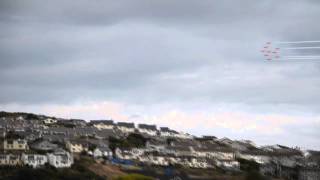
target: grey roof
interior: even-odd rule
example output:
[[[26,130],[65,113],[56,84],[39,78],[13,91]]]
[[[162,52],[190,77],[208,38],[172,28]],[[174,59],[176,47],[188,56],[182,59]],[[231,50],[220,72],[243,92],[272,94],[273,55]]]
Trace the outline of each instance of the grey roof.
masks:
[[[79,139],[69,139],[68,141],[72,144],[80,144],[84,146],[88,146],[89,142],[89,140],[85,139],[81,139],[77,138]]]
[[[178,132],[174,130],[172,130],[167,127],[160,127],[160,131],[163,132],[167,132],[171,133],[178,134]]]
[[[146,129],[156,131],[157,130],[156,125],[141,124],[140,124],[137,126],[141,129]]]
[[[134,128],[134,126],[135,128],[134,123],[120,122],[119,123],[118,121],[117,126],[130,128]]]
[[[102,129],[104,130],[99,130],[95,132],[95,135],[99,137],[106,138],[112,136],[116,136],[115,132],[113,131],[115,130],[106,129]]]
[[[92,120],[91,119],[90,124],[101,124],[110,125],[114,125],[114,124],[113,120]]]
[[[33,149],[40,150],[52,150],[57,148],[59,146],[56,144],[54,144],[50,142],[47,140],[39,140],[31,144],[31,148]]]
[[[96,133],[97,129],[93,127],[76,127],[78,128],[74,128],[74,130],[75,134],[79,136],[83,136],[94,135]]]

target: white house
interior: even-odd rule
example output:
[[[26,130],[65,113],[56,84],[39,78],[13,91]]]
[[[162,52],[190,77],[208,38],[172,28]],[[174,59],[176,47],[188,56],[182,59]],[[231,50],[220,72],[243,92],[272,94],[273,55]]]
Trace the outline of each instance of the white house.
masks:
[[[156,136],[158,131],[157,130],[156,126],[155,125],[139,124],[138,126],[138,130],[140,133],[144,133],[149,135],[152,136]]]
[[[119,122],[118,124],[117,122],[117,128],[121,131],[125,133],[132,133],[136,130],[135,129],[134,123]]]
[[[66,168],[71,167],[71,166],[73,163],[73,156],[68,152],[61,149],[59,149],[55,151],[55,152],[47,154],[49,164],[57,168]]]
[[[47,156],[46,155],[36,154],[22,154],[22,158],[23,164],[30,166],[34,168],[36,168],[44,165],[46,165],[44,164],[48,162]]]
[[[203,143],[203,144],[196,146],[191,147],[192,154],[197,157],[205,157],[210,159],[229,160],[234,160],[235,158],[235,154],[232,150],[232,149],[227,148],[223,148],[213,143]]]
[[[183,132],[178,132],[174,130],[172,130],[167,127],[160,127],[160,136],[165,137],[173,137],[183,139],[192,139],[195,138],[191,135]]]
[[[84,151],[88,151],[88,143],[86,141],[78,140],[70,140],[66,142],[66,147],[70,152],[75,153],[80,153]]]
[[[103,129],[112,129],[114,128],[114,124],[113,120],[91,120],[90,123],[92,125],[98,129],[100,130]]]
[[[107,157],[111,158],[113,154],[111,150],[112,149],[108,149],[110,148],[106,146],[100,146],[96,148],[95,148],[93,152],[92,153],[93,157],[96,158]]]
[[[181,132],[179,132],[179,133],[175,135],[175,137],[183,139],[192,139],[195,138],[191,135],[187,133]]]
[[[221,160],[216,159],[215,161],[216,165],[217,166],[221,168],[232,170],[239,170],[240,168],[240,163],[238,161],[234,160],[223,160],[219,159]]]
[[[165,137],[174,137],[179,133],[175,131],[170,129],[167,127],[161,127],[160,130],[160,136]]]
[[[265,164],[270,162],[271,158],[269,155],[262,151],[242,151],[244,152],[239,152],[235,155],[239,158],[245,159],[248,160],[254,161],[260,164]]]
[[[57,123],[57,120],[55,120],[57,119],[47,118],[43,120],[44,124],[52,124]]]

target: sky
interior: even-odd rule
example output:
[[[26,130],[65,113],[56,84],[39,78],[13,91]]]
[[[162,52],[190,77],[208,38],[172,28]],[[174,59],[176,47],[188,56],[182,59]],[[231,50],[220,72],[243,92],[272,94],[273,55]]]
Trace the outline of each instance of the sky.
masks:
[[[320,1],[316,0],[243,0],[239,1],[229,0],[220,1],[216,0],[119,0],[115,1],[103,0],[57,0],[53,1],[39,0],[0,0],[0,110],[9,111],[30,112],[67,118],[96,119],[112,119],[119,121],[153,124],[164,126],[196,135],[214,135],[220,138],[243,139],[254,140],[258,145],[277,144],[320,150],[320,61],[266,61],[260,51],[265,42],[311,40],[320,40]],[[313,53],[320,53],[315,49]]]

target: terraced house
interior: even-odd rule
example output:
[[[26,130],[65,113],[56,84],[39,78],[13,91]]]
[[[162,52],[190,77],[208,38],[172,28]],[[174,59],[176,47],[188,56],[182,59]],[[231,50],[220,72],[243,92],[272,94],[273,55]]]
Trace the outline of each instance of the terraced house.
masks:
[[[20,156],[21,155],[15,154],[0,154],[0,165],[3,166],[14,166],[21,165],[22,163]]]
[[[4,151],[18,150],[22,150],[23,151],[28,149],[27,141],[23,139],[4,139],[2,142],[2,146]]]
[[[100,130],[103,129],[112,129],[114,128],[114,124],[113,120],[92,120],[91,119],[90,124]]]

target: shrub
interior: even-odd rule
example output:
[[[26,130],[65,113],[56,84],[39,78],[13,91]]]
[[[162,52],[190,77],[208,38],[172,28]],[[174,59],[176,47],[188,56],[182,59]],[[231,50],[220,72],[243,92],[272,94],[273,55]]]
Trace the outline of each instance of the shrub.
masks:
[[[143,175],[137,174],[128,174],[130,175],[126,175],[115,178],[114,180],[153,180],[153,179],[152,177],[148,177]]]

